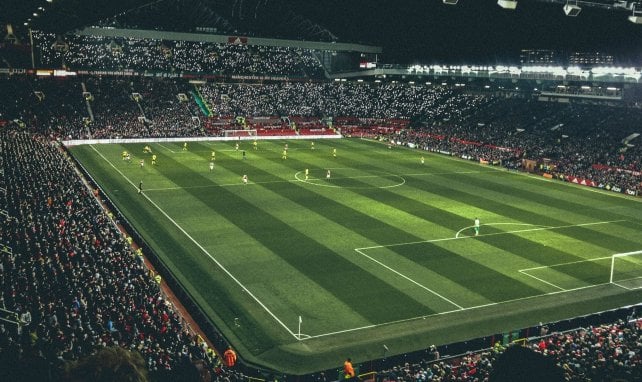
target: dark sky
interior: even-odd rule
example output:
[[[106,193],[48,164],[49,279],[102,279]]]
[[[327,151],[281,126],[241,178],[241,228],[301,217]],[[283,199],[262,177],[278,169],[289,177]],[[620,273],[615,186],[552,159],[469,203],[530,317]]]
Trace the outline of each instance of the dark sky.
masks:
[[[579,17],[566,17],[560,4],[543,3],[533,0],[520,0],[515,11],[505,10],[496,5],[496,0],[460,0],[457,6],[444,5],[441,0],[329,0],[321,2],[326,10],[321,10],[316,6],[301,9],[302,13],[328,28],[341,38],[350,39],[378,44],[384,47],[384,61],[407,63],[499,63],[518,56],[521,49],[528,48],[551,49],[566,51],[599,51],[614,54],[619,61],[627,65],[642,66],[642,26],[627,21],[630,12],[584,7]]]
[[[230,18],[232,11],[242,8],[247,11],[272,7],[281,11],[291,10],[328,29],[343,41],[354,41],[383,46],[384,54],[379,60],[388,63],[404,63],[483,64],[506,63],[518,59],[520,49],[552,49],[564,52],[581,51],[598,51],[615,55],[619,64],[642,67],[642,26],[627,21],[630,12],[584,7],[579,17],[565,17],[561,5],[534,0],[520,0],[515,11],[501,9],[494,0],[460,0],[457,6],[446,5],[440,0],[161,0],[167,2],[179,2],[189,9],[200,3],[206,4],[225,18]],[[0,22],[13,22],[16,27],[23,29],[22,23],[39,6],[46,4],[48,21],[71,29],[156,0],[54,0],[51,4],[41,0],[0,0]],[[595,2],[612,2],[616,0],[584,0]]]

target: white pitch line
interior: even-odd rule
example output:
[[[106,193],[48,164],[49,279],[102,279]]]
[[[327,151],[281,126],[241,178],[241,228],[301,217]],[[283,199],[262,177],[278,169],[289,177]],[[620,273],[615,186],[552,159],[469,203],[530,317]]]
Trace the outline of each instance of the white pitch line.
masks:
[[[418,176],[443,175],[463,173],[475,173],[490,172],[488,171],[468,171],[464,172],[433,173],[413,174],[405,174],[369,175],[350,177],[332,177],[331,180],[367,178],[382,177],[388,176],[400,178],[404,180],[403,176]],[[226,187],[244,185],[241,183],[228,183],[226,184],[216,184],[197,186],[174,187],[158,188],[154,188],[146,189],[145,192],[156,191],[164,191],[199,188],[203,188]],[[249,182],[249,184],[265,184],[276,183],[303,182],[318,186],[323,186],[337,188],[348,188],[342,186],[319,184],[317,183],[307,182],[296,175],[302,173],[300,171],[295,174],[295,180],[281,180],[257,182]],[[397,185],[376,187],[377,188],[386,188],[397,187],[403,184],[403,183]],[[325,180],[325,178],[310,178],[310,180]],[[173,151],[168,148],[166,149],[175,153],[179,153]],[[374,186],[370,187],[362,187],[365,188],[374,188]],[[217,150],[221,152],[226,150]],[[235,150],[227,150],[231,152]],[[348,187],[352,189],[356,187]]]
[[[559,229],[576,227],[607,224],[628,221],[624,219],[620,220],[606,221],[587,223],[559,226],[544,227],[538,228],[519,230],[500,232],[485,234],[481,234],[477,236],[473,236],[451,237],[439,239],[425,240],[420,241],[399,243],[357,248],[359,250],[366,250],[378,248],[383,248],[416,244],[437,242],[466,239],[473,239],[488,236],[492,236],[528,232]]]
[[[301,171],[294,174],[297,181],[315,186],[327,187],[331,188],[354,189],[371,189],[375,188],[382,189],[392,188],[402,186],[407,181],[402,176],[393,174],[375,175],[367,175],[351,177],[334,177],[330,180],[352,179],[367,178],[380,178],[388,176],[391,177],[395,177],[401,179],[401,182],[397,184],[385,186],[344,186],[332,184],[327,184],[327,177],[324,183],[315,183],[308,180],[302,179],[298,176],[303,172]],[[310,180],[324,180],[321,178],[311,178]]]
[[[250,296],[278,323],[289,333],[295,338],[297,338],[297,334],[292,331],[272,312],[248,289],[230,272],[217,260],[198,242],[188,233],[173,219],[153,201],[148,196],[143,193],[140,194],[146,199],[166,217],[171,222],[202,251],[225,273]],[[101,153],[92,145],[90,145],[94,151],[95,151],[129,183],[136,189],[138,189],[136,185],[116,167]]]
[[[176,152],[171,149],[160,143],[156,143],[160,146],[173,153],[175,154],[178,152]]]
[[[545,228],[550,228],[550,226],[545,226],[527,223],[513,223],[506,222],[502,223],[489,223],[481,224],[480,227],[483,226],[507,225],[526,226],[537,226],[542,228],[547,227]],[[455,238],[458,238],[460,234],[464,231],[475,227],[473,226],[468,226],[463,228],[456,233]]]
[[[427,176],[444,175],[465,174],[472,174],[487,173],[492,171],[484,170],[472,170],[470,171],[458,171],[446,172],[430,173],[432,172],[422,173],[402,174],[400,175],[409,176]]]
[[[625,289],[630,290],[642,289],[642,286],[635,287],[631,287],[631,288],[618,284],[620,283],[612,282],[612,284]],[[629,279],[618,280],[618,282],[624,282],[634,280],[642,279],[642,276],[636,276],[638,277],[627,278]]]
[[[569,265],[587,262],[597,261],[607,259],[611,259],[612,257],[613,256],[608,256],[606,257],[601,257],[582,260],[572,261],[573,262],[560,263],[548,265],[529,268],[517,270],[520,272],[525,271],[527,271],[555,267],[560,266]]]
[[[312,336],[302,339],[297,338],[297,334],[293,332],[280,320],[259,300],[225,268],[215,259],[197,242],[188,234],[147,196],[142,194],[149,201],[180,230],[191,240],[245,291],[283,327],[289,333],[295,338],[302,341],[339,334],[384,326],[400,322],[404,322],[449,314],[456,312],[472,310],[481,308],[491,306],[535,298],[569,292],[606,285],[610,283],[598,284],[576,288],[542,294],[486,304],[465,308],[453,303],[460,309],[437,313],[429,315],[377,324],[370,325]],[[625,220],[599,222],[546,228],[487,234],[476,236],[490,236],[500,234],[505,234],[547,229],[554,229],[571,227],[589,225],[606,224],[616,222],[627,221]],[[447,238],[441,239],[395,244],[384,246],[376,246],[354,249],[360,253],[360,250],[393,246],[452,240],[457,238]],[[130,180],[92,145],[89,146],[94,150],[136,189],[136,185]],[[456,239],[473,238],[475,237],[462,237]],[[630,288],[620,287],[631,290]]]
[[[523,297],[485,304],[465,308],[461,309],[435,313],[428,315],[420,316],[399,320],[392,321],[360,327],[325,333],[318,335],[310,336],[310,339],[324,337],[367,329],[391,325],[399,323],[420,320],[428,318],[446,315],[458,312],[464,312],[477,309],[504,304],[521,301],[543,297],[586,289],[608,285],[611,283],[602,283],[600,284],[590,285],[576,288],[544,293],[537,295]]]
[[[528,273],[522,270],[519,270],[519,272],[525,275],[533,278],[543,283],[547,284],[560,290],[565,290],[564,288],[557,286],[557,285],[547,281],[535,276]]]
[[[464,309],[463,307],[442,295],[425,286],[405,275],[396,270],[369,256],[362,252],[358,249],[355,249],[358,253],[383,267],[414,284],[427,291],[442,299],[455,306],[460,310]]]
[[[620,283],[612,282],[612,284],[617,286],[623,289],[625,289],[629,291],[635,289],[640,289],[638,288],[631,288],[618,284]]]

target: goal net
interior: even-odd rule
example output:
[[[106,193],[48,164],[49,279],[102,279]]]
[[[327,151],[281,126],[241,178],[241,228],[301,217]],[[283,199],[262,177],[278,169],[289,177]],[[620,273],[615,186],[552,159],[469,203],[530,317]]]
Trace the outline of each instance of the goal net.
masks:
[[[611,258],[610,283],[620,286],[627,289],[637,289],[642,288],[642,251],[635,251],[626,253],[614,254]]]
[[[257,136],[257,130],[251,129],[247,129],[249,130],[242,129],[244,130],[224,130],[224,136],[227,137],[253,137]]]

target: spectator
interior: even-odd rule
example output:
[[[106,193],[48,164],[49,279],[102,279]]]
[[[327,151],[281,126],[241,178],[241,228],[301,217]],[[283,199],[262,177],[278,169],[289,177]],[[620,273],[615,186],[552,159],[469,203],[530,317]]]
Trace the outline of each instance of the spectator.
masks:
[[[236,364],[237,358],[236,352],[230,347],[227,348],[227,349],[224,353],[225,366],[228,368],[232,368]]]

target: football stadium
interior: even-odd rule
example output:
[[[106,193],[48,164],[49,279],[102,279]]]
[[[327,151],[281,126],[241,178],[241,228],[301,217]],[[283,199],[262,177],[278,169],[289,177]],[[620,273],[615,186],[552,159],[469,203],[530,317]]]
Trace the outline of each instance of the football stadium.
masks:
[[[633,0],[436,0],[369,3],[248,0],[180,0],[96,2],[12,0],[0,5],[0,171],[0,381],[177,381],[258,382],[287,381],[642,381],[642,47],[642,2]]]

